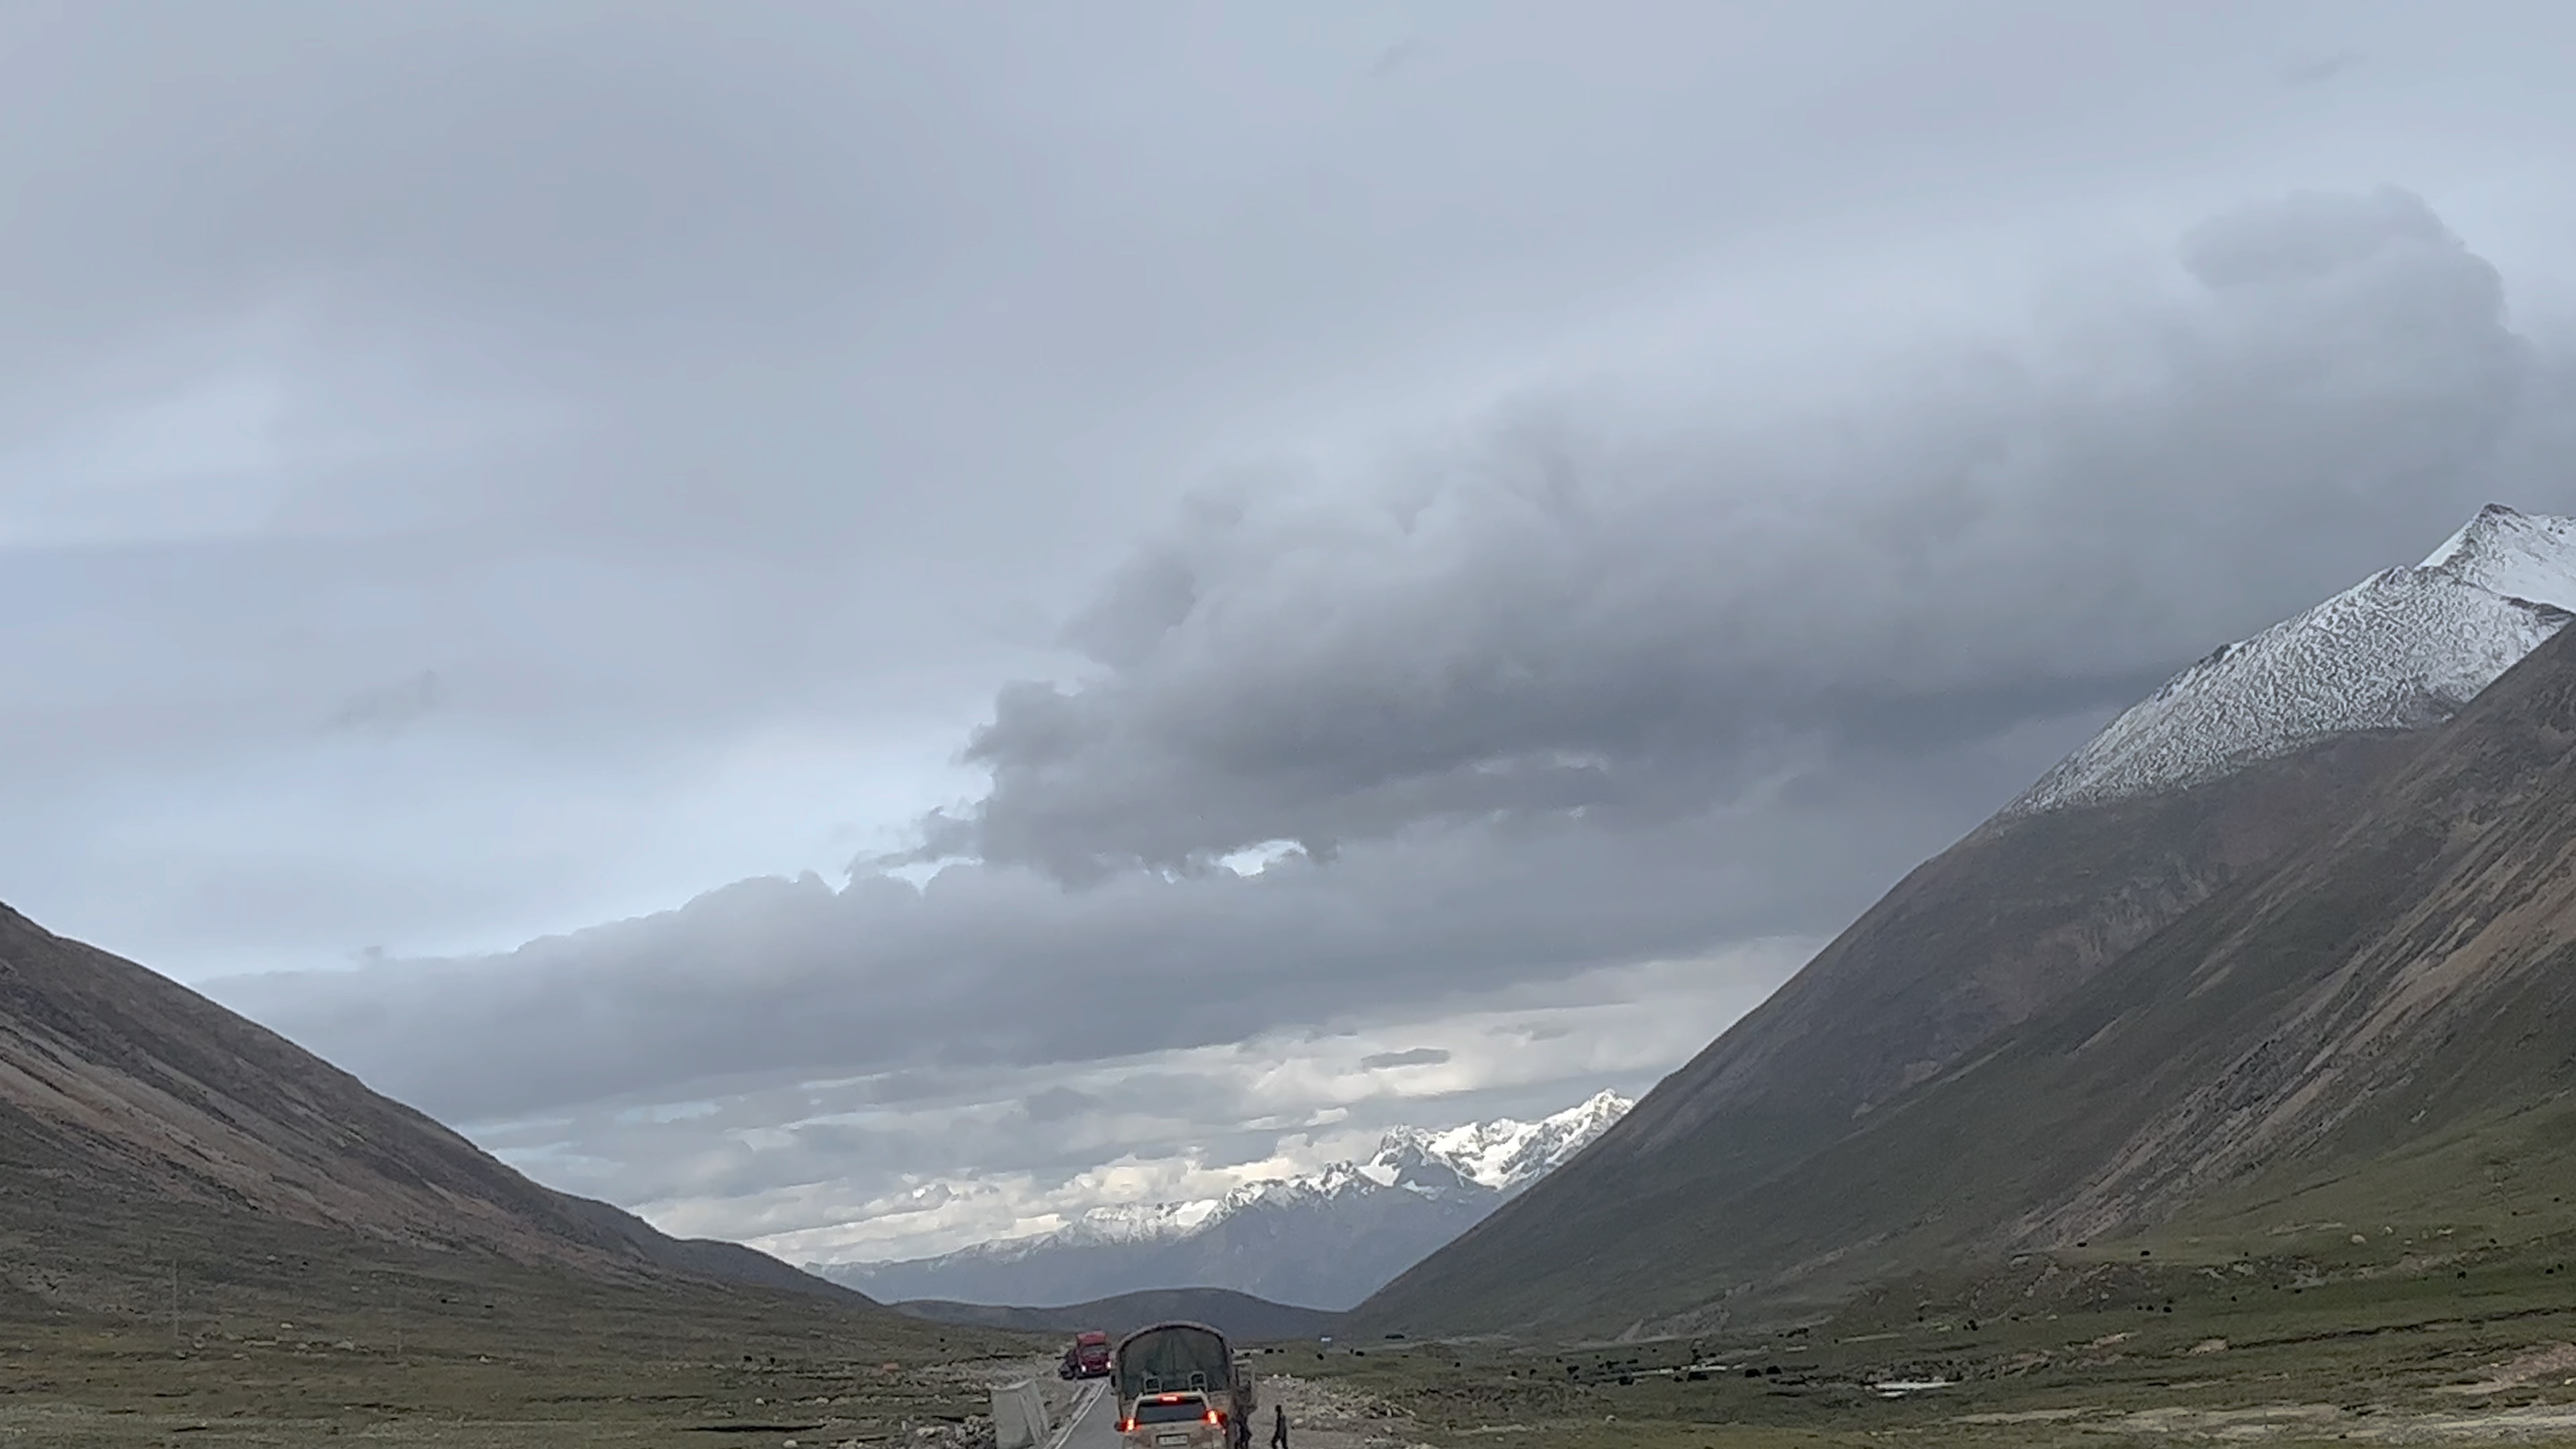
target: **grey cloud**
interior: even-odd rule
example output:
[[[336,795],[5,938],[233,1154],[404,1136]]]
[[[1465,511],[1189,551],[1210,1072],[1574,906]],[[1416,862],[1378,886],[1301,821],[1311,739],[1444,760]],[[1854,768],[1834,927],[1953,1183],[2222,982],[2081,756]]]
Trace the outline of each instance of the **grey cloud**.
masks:
[[[837,892],[816,878],[742,881],[669,913],[534,943],[503,956],[216,980],[203,989],[360,1073],[374,1086],[453,1120],[488,1120],[590,1101],[877,1073],[897,1074],[871,1092],[944,1091],[962,1075],[1240,1041],[1253,1032],[1365,1024],[1451,998],[1746,938],[1797,933],[1860,906],[1924,852],[2003,798],[2072,739],[2072,729],[2039,748],[1989,760],[1966,755],[1938,779],[1862,760],[1793,809],[1699,814],[1611,833],[1577,821],[1535,822],[1500,832],[1449,829],[1355,847],[1335,866],[1291,862],[1254,877],[1129,875],[1071,894],[1030,873],[999,867],[952,866],[920,888],[866,877]],[[1105,1112],[1136,1105],[1098,1088]]]
[[[1409,65],[1420,62],[1429,47],[1420,35],[1409,35],[1403,39],[1389,46],[1370,62],[1365,72],[1366,77],[1373,81],[1387,79]]]
[[[2107,203],[2165,216],[2212,193],[2381,166],[2524,199],[2513,169],[2576,145],[2555,89],[2488,84],[2487,74],[2563,71],[2531,15],[2100,6],[2006,0],[1927,20],[1918,5],[1732,13],[1672,0],[1563,7],[1429,2],[1399,17],[959,5],[727,9],[656,0],[378,6],[247,0],[223,7],[24,6],[1,16],[0,187],[17,203],[0,246],[0,644],[24,680],[0,718],[1,872],[13,903],[191,977],[255,962],[327,962],[364,940],[416,955],[482,949],[680,899],[712,882],[847,857],[813,816],[893,834],[927,806],[974,796],[942,764],[1005,678],[1061,671],[1013,600],[1058,607],[1204,464],[1270,460],[1288,438],[1329,453],[1442,418],[1502,387],[1704,334],[1719,355],[1823,345],[1798,296],[1889,295],[1987,264],[1939,237]],[[1635,750],[1594,768],[1582,746],[1422,780],[1382,818],[1613,790]],[[2283,104],[2263,57],[2363,48],[2384,107],[2330,114]],[[316,731],[352,697],[435,661],[447,703],[387,742]],[[1137,682],[1171,672],[1151,588],[1082,642]],[[748,798],[742,775],[819,737],[847,750],[796,805]],[[1278,812],[1258,790],[1210,802],[1223,836]],[[1582,469],[1622,450],[1622,421],[1563,450]],[[1210,524],[1182,526],[1171,556],[1203,573]],[[1276,506],[1259,498],[1237,535],[1277,547]],[[2424,124],[2475,84],[2478,125]],[[1187,854],[1190,830],[1107,853]],[[1693,729],[1686,674],[1659,723]],[[1025,848],[1061,850],[1068,830],[1040,817]],[[2054,697],[2097,698],[2115,686],[2078,676]],[[1426,494],[1433,536],[1460,511]],[[1280,568],[1248,557],[1223,588]],[[1348,801],[1312,825],[1323,849]]]
[[[1260,1131],[1235,1131],[1214,1136],[1201,1146],[1200,1157],[1205,1166],[1215,1169],[1235,1168],[1263,1163],[1277,1156],[1281,1146],[1282,1133]]]
[[[2324,55],[2305,58],[2284,63],[2277,72],[2283,84],[2295,88],[2321,85],[2346,73],[2361,64],[2367,58],[2357,51],[2344,50]]]
[[[1803,424],[1746,436],[1565,410],[1522,415],[1471,450],[1348,501],[1239,486],[1197,500],[1076,622],[1102,667],[1074,686],[1015,685],[968,753],[994,772],[977,811],[934,823],[934,848],[981,854],[914,889],[893,879],[744,881],[672,912],[484,957],[225,982],[225,998],[433,1111],[483,1118],[701,1082],[1014,1068],[1240,1040],[1253,1029],[1333,1029],[1442,998],[1756,936],[1825,932],[2177,664],[2434,542],[2502,484],[2515,438],[2551,427],[2563,379],[2505,324],[2495,275],[2403,194],[2292,198],[2191,232],[2187,290],[2083,320],[2009,368],[1969,353]],[[1278,838],[1306,846],[1251,879],[1203,867],[1221,851]],[[2513,502],[2548,508],[2556,493],[2511,487]],[[1029,866],[1092,884],[1068,894]]]
[[[930,1183],[914,1190],[906,1196],[914,1205],[925,1208],[943,1206],[956,1199],[957,1194],[944,1183]]]
[[[1414,1048],[1401,1051],[1376,1054],[1363,1057],[1359,1064],[1364,1070],[1377,1070],[1418,1065],[1436,1065],[1449,1061],[1452,1054],[1446,1050],[1435,1048]]]
[[[2431,339],[2447,343],[2462,337],[2474,347],[2493,345],[2485,333],[2502,318],[2502,280],[2483,263],[2467,264],[2458,241],[2418,195],[2385,186],[2369,194],[2299,193],[2276,205],[2224,215],[2190,231],[2179,248],[2185,270],[2210,289],[2278,288],[2278,306],[2348,306],[2348,290],[2386,279],[2399,285],[2370,288],[2385,295],[2384,305],[2410,303],[2446,326]],[[2303,296],[2297,289],[2302,283],[2333,288],[2321,297]],[[2355,318],[2355,326],[2385,328],[2383,319]],[[2314,346],[2309,337],[2282,338],[2289,346]]]
[[[1736,797],[1798,751],[1840,752],[1865,739],[1930,752],[2031,719],[2121,703],[2180,661],[2427,546],[2493,492],[2549,508],[2566,494],[2560,476],[2504,475],[2516,435],[2562,425],[2531,345],[2507,324],[2501,280],[2409,192],[2301,195],[2223,216],[2187,234],[2177,294],[2125,300],[2023,347],[1962,351],[1771,428],[1719,429],[1559,401],[1506,413],[1477,446],[1328,493],[1241,485],[1199,499],[1122,569],[1067,633],[1099,667],[1075,682],[1010,685],[965,750],[993,779],[980,804],[926,819],[921,857],[970,856],[1085,881],[1134,866],[1187,869],[1263,840],[1295,840],[1314,853],[1432,821],[1692,808]]]
[[[1207,1196],[1227,1189],[1241,1171],[1365,1154],[1392,1124],[1440,1127],[1467,1120],[1554,1112],[1608,1085],[1634,1092],[1764,990],[1796,953],[1786,947],[1728,959],[1597,974],[1482,996],[1466,1011],[1434,1003],[1432,1016],[1341,1034],[1267,1030],[1245,1042],[1101,1062],[935,1074],[907,1070],[899,1087],[880,1077],[764,1088],[663,1108],[593,1108],[510,1123],[469,1124],[476,1138],[553,1182],[648,1209],[674,1228],[762,1238],[792,1257],[852,1258],[937,1252],[1051,1212],[1076,1212],[1102,1202]],[[1429,1033],[1456,1049],[1439,1096],[1351,1095],[1356,1058]],[[1520,1024],[1534,1016],[1576,1021],[1609,1038],[1533,1048]],[[1086,1107],[1056,1120],[1034,1120],[1027,1100],[1086,1099]]]
[[[1031,1121],[1044,1123],[1060,1122],[1098,1105],[1097,1099],[1088,1094],[1065,1087],[1053,1087],[1032,1096],[1026,1101],[1026,1111]]]
[[[367,689],[351,697],[330,722],[334,729],[393,734],[436,711],[442,699],[436,671],[423,671],[416,679],[399,684],[390,684]]]

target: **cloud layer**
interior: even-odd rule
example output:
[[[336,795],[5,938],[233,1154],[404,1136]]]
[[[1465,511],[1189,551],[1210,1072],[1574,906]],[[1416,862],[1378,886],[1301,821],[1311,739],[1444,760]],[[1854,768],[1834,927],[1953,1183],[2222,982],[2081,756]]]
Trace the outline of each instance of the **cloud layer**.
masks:
[[[668,913],[531,944],[503,956],[445,961],[390,960],[345,971],[228,978],[208,985],[222,999],[361,1072],[373,1085],[452,1120],[478,1121],[599,1101],[673,1098],[736,1086],[915,1069],[990,1073],[1232,1043],[1265,1031],[1372,1022],[1529,983],[1787,932],[1854,909],[1937,840],[1961,802],[1881,775],[1810,787],[1795,810],[1708,814],[1605,834],[1578,823],[1544,823],[1501,833],[1451,830],[1356,850],[1329,865],[1289,860],[1250,878],[1219,870],[1176,880],[1135,872],[1075,893],[1011,867],[953,866],[921,886],[876,876],[836,891],[818,878],[743,881]]]
[[[1547,1115],[1608,1086],[1635,1091],[1760,997],[1802,956],[1806,942],[1774,941],[1715,957],[1601,971],[1486,996],[1477,1008],[1327,1030],[1257,1030],[1243,1041],[999,1075],[979,1068],[928,1069],[727,1093],[677,1106],[579,1111],[477,1125],[478,1137],[551,1182],[636,1204],[675,1231],[749,1239],[793,1261],[856,1261],[926,1255],[975,1240],[1043,1230],[1102,1202],[1171,1202],[1216,1196],[1249,1180],[1308,1172],[1325,1162],[1367,1156],[1388,1127]]]
[[[1204,495],[1125,566],[1067,632],[1097,668],[1079,682],[1012,685],[966,752],[994,781],[979,806],[928,821],[926,853],[1034,866],[1073,881],[1132,866],[1183,868],[1274,839],[1320,854],[1437,819],[1681,813],[1736,796],[1784,765],[1880,747],[1929,755],[2035,716],[2124,702],[2179,658],[2297,606],[2521,480],[2500,476],[2535,363],[2506,321],[2500,280],[2411,193],[2307,195],[2221,217],[2188,236],[2170,292],[2122,299],[2040,338],[1920,360],[1799,418],[1731,429],[1559,404],[1509,417],[1476,444],[1319,497],[1274,485]]]

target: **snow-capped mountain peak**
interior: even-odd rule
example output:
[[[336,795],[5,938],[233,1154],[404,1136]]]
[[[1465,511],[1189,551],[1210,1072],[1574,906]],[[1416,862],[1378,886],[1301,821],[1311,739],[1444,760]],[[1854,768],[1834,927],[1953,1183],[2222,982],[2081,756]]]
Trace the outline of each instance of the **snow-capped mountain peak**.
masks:
[[[2439,571],[2506,597],[2576,610],[2576,519],[2523,513],[2492,502],[2417,567]]]
[[[947,1297],[986,1302],[1068,1302],[1141,1287],[1218,1286],[1257,1294],[1280,1293],[1309,1306],[1345,1306],[1354,1301],[1578,1152],[1619,1120],[1632,1103],[1607,1090],[1575,1107],[1532,1122],[1502,1119],[1441,1130],[1393,1128],[1366,1161],[1338,1161],[1301,1175],[1243,1183],[1220,1197],[1173,1203],[1133,1203],[1098,1206],[1046,1233],[980,1243],[933,1258],[890,1263],[810,1265],[824,1276],[879,1297]]]
[[[1529,1124],[1505,1118],[1425,1135],[1421,1145],[1426,1154],[1453,1165],[1464,1177],[1487,1188],[1510,1191],[1553,1169],[1614,1124],[1634,1104],[1615,1092],[1604,1091],[1578,1106]]]
[[[1346,1193],[1398,1189],[1429,1196],[1511,1193],[1562,1163],[1617,1121],[1634,1103],[1607,1089],[1581,1104],[1532,1123],[1502,1118],[1439,1131],[1400,1126],[1385,1133],[1376,1152],[1366,1162],[1334,1162],[1303,1176],[1254,1182],[1236,1190],[1214,1208],[1220,1215],[1239,1203],[1327,1198]]]
[[[1124,1203],[1094,1207],[1056,1231],[1055,1236],[1067,1241],[1102,1243],[1150,1241],[1188,1232],[1203,1223],[1220,1205],[1212,1200],[1190,1202],[1150,1204]]]
[[[2004,809],[2006,817],[2113,801],[2197,785],[2334,735],[2430,727],[2445,720],[2567,622],[2576,603],[2576,519],[2529,515],[2492,503],[2417,566],[2391,568],[2252,638],[2217,649],[2117,718]]]

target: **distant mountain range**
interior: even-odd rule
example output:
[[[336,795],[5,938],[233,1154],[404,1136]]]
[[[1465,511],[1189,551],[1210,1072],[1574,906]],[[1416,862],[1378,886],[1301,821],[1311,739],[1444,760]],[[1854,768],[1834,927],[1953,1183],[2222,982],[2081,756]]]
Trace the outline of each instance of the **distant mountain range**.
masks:
[[[1910,874],[1759,1008],[1659,1085],[1593,1147],[1352,1312],[1349,1331],[1645,1334],[1815,1319],[1870,1283],[2160,1233],[2209,1254],[2273,1252],[2297,1223],[2370,1221],[2391,1241],[2475,1224],[2483,1246],[2576,1233],[2562,1189],[2576,1149],[2576,786],[2576,522],[2490,506],[2416,567],[2389,570],[2251,639],[2216,650],[2118,719],[1976,831]]]
[[[1309,1175],[1249,1183],[1218,1199],[1100,1207],[1049,1233],[972,1245],[937,1257],[890,1262],[808,1265],[807,1270],[880,1300],[1049,1307],[1107,1299],[1145,1289],[1225,1288],[1280,1304],[1327,1311],[1347,1308],[1584,1149],[1629,1110],[1630,1100],[1605,1090],[1580,1105],[1534,1122],[1498,1120],[1443,1130],[1395,1128],[1367,1161],[1335,1162]]]

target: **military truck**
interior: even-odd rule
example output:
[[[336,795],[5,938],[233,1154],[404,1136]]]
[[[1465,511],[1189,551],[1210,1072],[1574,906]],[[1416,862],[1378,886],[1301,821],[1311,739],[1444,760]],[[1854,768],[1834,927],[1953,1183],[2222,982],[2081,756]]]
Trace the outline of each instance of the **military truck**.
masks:
[[[1118,1427],[1126,1449],[1249,1449],[1258,1401],[1248,1356],[1236,1354],[1222,1333],[1201,1323],[1172,1322],[1139,1329],[1120,1340],[1111,1377],[1119,1408]]]

